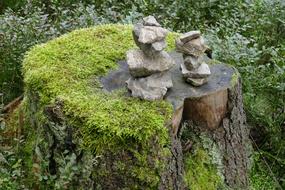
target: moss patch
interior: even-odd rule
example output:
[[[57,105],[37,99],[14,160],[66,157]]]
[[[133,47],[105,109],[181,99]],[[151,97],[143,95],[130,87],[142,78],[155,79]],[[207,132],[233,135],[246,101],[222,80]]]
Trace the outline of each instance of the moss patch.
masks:
[[[35,46],[25,57],[23,70],[26,87],[26,91],[38,91],[40,98],[40,105],[42,106],[53,103],[57,97],[65,102],[64,112],[71,117],[76,117],[81,119],[85,125],[82,128],[85,142],[84,147],[87,147],[99,150],[102,144],[109,143],[111,146],[110,137],[122,138],[123,137],[133,137],[139,140],[146,140],[155,133],[159,131],[166,135],[164,128],[164,122],[170,118],[171,110],[171,106],[167,103],[163,101],[154,102],[142,101],[132,98],[121,97],[117,93],[111,94],[102,92],[98,82],[95,88],[88,85],[89,78],[95,76],[99,77],[105,75],[109,70],[117,67],[116,61],[125,58],[126,51],[135,47],[132,39],[131,30],[131,26],[119,25],[104,25],[93,28],[78,30],[42,45]],[[168,43],[173,49],[174,41],[174,35],[170,34],[168,38]],[[96,147],[94,146],[92,139],[97,139]],[[100,134],[108,134],[109,136],[100,136]],[[97,135],[101,137],[98,143]]]
[[[233,73],[230,83],[231,87],[232,89],[237,83],[240,76],[237,70],[235,69],[234,75]]]
[[[158,182],[160,172],[163,168],[163,163],[162,159],[164,154],[169,151],[165,149],[169,144],[169,138],[167,129],[164,124],[171,119],[172,107],[168,102],[160,101],[151,102],[123,96],[121,91],[111,93],[103,92],[100,86],[99,77],[106,75],[111,69],[115,69],[118,66],[116,61],[125,59],[126,51],[135,47],[132,37],[132,26],[126,25],[103,25],[92,28],[77,30],[62,36],[45,44],[37,45],[28,52],[24,59],[23,70],[25,86],[25,96],[28,102],[34,101],[31,94],[38,94],[38,101],[35,110],[39,114],[35,116],[38,121],[40,127],[45,121],[45,117],[43,117],[43,111],[46,106],[55,103],[57,99],[64,103],[63,111],[69,125],[74,129],[78,144],[82,150],[91,152],[96,155],[103,155],[105,161],[114,158],[120,158],[113,163],[117,166],[111,169],[101,164],[100,168],[94,174],[96,179],[99,175],[115,175],[119,176],[128,173],[128,176],[137,179],[136,184],[141,184],[145,187],[155,188]],[[174,49],[174,40],[177,34],[170,33],[167,38],[169,49]],[[128,170],[123,167],[122,160],[126,163],[130,164]],[[148,157],[152,157],[151,164]]]
[[[198,190],[202,190],[206,189],[213,190],[219,189],[221,185],[221,178],[217,174],[217,170],[213,164],[212,163],[210,158],[208,154],[204,149],[200,148],[196,149],[194,153],[185,155],[185,160],[184,162],[186,170],[185,179],[187,186],[191,188],[192,189]]]
[[[216,144],[209,138],[209,134],[200,131],[198,127],[191,123],[185,122],[183,125],[182,142],[184,143],[190,139],[193,143],[191,151],[185,153],[183,156],[185,172],[184,179],[188,188],[198,190],[208,189],[212,190],[221,189],[226,189],[226,185],[224,183],[224,177],[222,173],[222,159],[220,153]]]

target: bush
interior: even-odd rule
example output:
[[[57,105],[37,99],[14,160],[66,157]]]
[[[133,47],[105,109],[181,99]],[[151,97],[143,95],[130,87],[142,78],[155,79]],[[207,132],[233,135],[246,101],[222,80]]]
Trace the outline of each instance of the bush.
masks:
[[[216,28],[207,29],[207,38],[213,49],[213,57],[219,60],[237,67],[243,78],[243,83],[244,101],[248,122],[253,128],[255,132],[253,135],[258,137],[257,142],[259,147],[256,153],[265,159],[258,159],[254,168],[263,168],[256,171],[253,177],[260,176],[265,176],[268,174],[262,172],[270,170],[264,162],[268,162],[271,169],[273,170],[274,176],[271,173],[270,179],[276,178],[281,184],[283,188],[285,185],[284,181],[285,177],[284,166],[285,155],[284,126],[285,116],[284,112],[285,82],[285,67],[284,62],[285,48],[285,21],[285,5],[277,1],[265,2],[267,1],[256,1],[255,4],[250,5],[244,17],[235,16],[230,19],[224,18],[219,21]]]
[[[54,38],[62,34],[73,30],[77,28],[82,28],[98,24],[104,22],[104,19],[99,18],[95,13],[95,6],[85,6],[80,4],[72,9],[66,9],[62,7],[55,7],[52,16],[44,12],[44,7],[35,7],[31,4],[28,3],[23,9],[16,12],[11,9],[7,9],[3,15],[0,15],[0,71],[0,92],[4,92],[4,102],[6,103],[10,101],[21,94],[23,90],[23,85],[21,71],[23,57],[26,51],[31,47],[36,44],[42,43]]]

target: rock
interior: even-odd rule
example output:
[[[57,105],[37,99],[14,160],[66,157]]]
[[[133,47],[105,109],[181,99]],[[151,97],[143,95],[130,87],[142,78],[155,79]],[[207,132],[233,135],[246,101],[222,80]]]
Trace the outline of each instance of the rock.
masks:
[[[134,38],[134,40],[136,44],[139,48],[141,50],[142,50],[145,55],[149,57],[155,57],[158,52],[159,54],[159,51],[156,51],[152,46],[152,44],[144,44],[140,42],[139,42],[137,38]]]
[[[187,78],[186,81],[187,82],[193,85],[194,86],[199,87],[197,86],[202,86],[204,84],[208,82],[208,78]]]
[[[183,54],[183,62],[181,65],[181,70],[183,77],[186,81],[186,82],[190,83],[194,86],[200,86],[206,83],[208,80],[207,78],[210,76],[211,72],[209,67],[204,60],[204,54],[209,48],[205,43],[203,38],[201,35],[200,31],[191,31],[179,36],[181,37],[176,40],[176,47],[177,51]],[[211,52],[209,56],[211,57]]]
[[[146,54],[151,57],[156,56],[154,55],[158,52],[152,47],[152,44],[145,44],[138,41],[138,37],[135,30],[133,32],[133,38],[135,42],[136,45]]]
[[[155,73],[162,72],[166,71],[173,67],[175,64],[174,60],[164,51],[162,51],[156,54],[155,57],[150,57],[146,56],[142,50],[131,50],[127,52],[127,62],[129,69],[130,72],[133,77],[143,77],[148,76]]]
[[[137,38],[138,37],[138,41],[144,44],[148,44],[163,40],[164,40],[168,32],[169,31],[161,27],[148,26],[144,26],[140,29],[139,34],[140,35],[137,35],[137,32],[135,32]]]
[[[189,41],[191,41],[193,39],[200,37],[201,34],[200,31],[192,31],[188,32],[180,36],[180,38],[181,42],[186,43]]]
[[[147,100],[156,100],[163,99],[163,98],[167,91],[167,89],[172,87],[173,86],[171,76],[169,72],[165,72],[161,73],[156,73],[144,78],[135,78],[131,77],[126,81],[128,89],[130,90],[133,97],[136,97]]]
[[[133,31],[134,37],[139,38],[140,32],[142,28],[144,25],[142,23],[138,23],[134,25]]]
[[[151,57],[155,57],[157,53],[158,53],[164,49],[164,47],[165,49],[167,45],[165,41],[165,40],[158,41],[151,44],[146,44],[139,42],[137,37],[136,37],[134,33],[136,32],[133,32],[134,40],[136,44],[147,56]]]
[[[172,87],[171,77],[166,77],[164,73],[172,68],[175,64],[174,60],[163,50],[167,46],[165,40],[168,31],[160,26],[160,25],[152,15],[147,17],[143,18],[143,23],[139,23],[135,25],[133,32],[133,37],[136,44],[141,50],[132,50],[127,52],[127,62],[130,73],[132,77],[127,81],[128,87],[132,91],[132,96],[142,98],[140,99],[154,100],[163,98],[167,91],[167,88]],[[139,78],[144,77],[146,78]]]
[[[186,78],[205,78],[209,76],[210,76],[211,73],[210,70],[209,66],[205,63],[203,63],[196,69],[188,71],[184,63],[181,64],[181,69],[183,77]]]
[[[204,43],[204,39],[201,37],[194,39],[186,43],[184,43],[179,39],[176,40],[176,47],[177,51],[186,55],[192,55],[198,57],[204,54],[204,53],[207,49],[207,47]]]
[[[155,18],[156,17],[150,16],[149,16],[144,18],[143,19],[143,24],[146,26],[161,26],[157,21]]]
[[[150,57],[154,57],[155,55],[167,47],[166,46],[165,38],[168,32],[169,31],[161,27],[160,26],[153,16],[149,16],[144,18],[142,23],[138,23],[134,26],[133,33],[133,37],[136,44],[146,55]]]
[[[153,50],[157,51],[161,51],[166,48],[167,44],[166,44],[165,40],[161,40],[163,41],[160,41],[152,43],[152,46]]]
[[[191,70],[195,69],[199,67],[203,61],[203,56],[196,57],[189,55],[187,56],[185,56],[184,59],[184,64],[186,68],[186,69]]]

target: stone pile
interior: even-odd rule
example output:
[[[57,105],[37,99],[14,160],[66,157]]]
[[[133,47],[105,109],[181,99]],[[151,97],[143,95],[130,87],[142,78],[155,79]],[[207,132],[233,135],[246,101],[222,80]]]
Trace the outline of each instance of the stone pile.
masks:
[[[133,31],[133,37],[136,44],[140,49],[133,50],[127,51],[127,62],[131,76],[133,76],[126,81],[128,89],[131,91],[133,97],[138,97],[142,99],[151,100],[163,99],[164,95],[166,94],[167,90],[173,86],[171,76],[168,71],[175,65],[174,61],[167,52],[163,51],[166,47],[166,43],[165,39],[167,35],[168,31],[162,27],[156,20],[152,15],[147,17],[143,18],[142,22],[135,25]]]
[[[201,35],[200,31],[191,31],[189,32],[184,34],[179,37],[176,41],[176,47],[177,51],[183,54],[184,63],[181,64],[181,69],[183,77],[186,81],[194,86],[200,86],[204,84],[208,81],[208,78],[211,74],[209,66],[205,63],[204,58],[204,54],[205,52],[208,48],[205,44],[203,37]]]

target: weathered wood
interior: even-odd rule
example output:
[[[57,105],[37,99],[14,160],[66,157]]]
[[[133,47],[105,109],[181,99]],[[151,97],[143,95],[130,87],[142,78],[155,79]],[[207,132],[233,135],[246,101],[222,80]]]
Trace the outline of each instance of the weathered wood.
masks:
[[[211,130],[216,129],[219,125],[221,121],[225,116],[227,110],[227,106],[228,96],[227,90],[220,90],[220,91],[200,97],[190,98],[185,99],[184,104],[183,120],[191,120],[198,124],[199,126],[204,127]]]
[[[245,114],[243,108],[242,95],[241,82],[241,78],[237,77],[235,81],[232,81],[232,86],[228,90],[227,116],[223,118],[219,128],[212,133],[212,137],[219,146],[220,150],[223,154],[223,160],[225,181],[227,185],[236,189],[249,189],[249,176],[250,161],[249,156],[251,148],[251,144],[249,138],[249,129],[246,125],[246,119]]]

